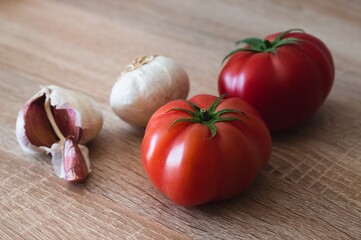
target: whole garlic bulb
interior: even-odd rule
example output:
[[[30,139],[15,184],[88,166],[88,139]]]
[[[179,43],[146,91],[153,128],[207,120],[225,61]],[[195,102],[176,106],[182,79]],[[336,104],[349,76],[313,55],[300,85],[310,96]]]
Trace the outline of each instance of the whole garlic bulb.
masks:
[[[88,149],[83,145],[97,136],[102,127],[103,121],[102,113],[97,103],[89,97],[81,93],[56,86],[41,87],[41,90],[32,97],[19,112],[16,124],[16,136],[21,147],[25,152],[32,153],[51,153],[52,159],[53,167],[57,176],[71,182],[83,181],[90,171],[90,163],[88,155]]]
[[[172,59],[162,56],[137,57],[127,68],[126,68],[112,88],[110,98],[110,104],[115,114],[125,121],[133,125],[141,127],[145,127],[153,113],[159,108],[170,101],[178,99],[183,99],[187,97],[189,90],[189,82],[188,75],[182,67]]]

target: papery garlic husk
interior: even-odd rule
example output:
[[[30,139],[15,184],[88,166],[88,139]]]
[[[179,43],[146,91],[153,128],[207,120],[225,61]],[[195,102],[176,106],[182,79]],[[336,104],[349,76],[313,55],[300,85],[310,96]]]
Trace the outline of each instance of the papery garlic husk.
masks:
[[[48,89],[42,89],[31,98],[19,112],[16,123],[16,134],[19,144],[23,150],[28,153],[42,153],[47,152],[47,149],[51,147],[51,145],[59,140],[50,123],[47,119],[44,104],[46,97],[46,93],[48,96]]]
[[[178,99],[185,99],[189,91],[189,79],[185,70],[177,63],[172,59],[162,56],[150,56],[148,57],[137,57],[125,70],[117,80],[111,91],[110,100],[110,104],[114,113],[126,122],[133,125],[141,127],[145,127],[153,113],[159,108],[170,101]]]
[[[90,169],[90,163],[88,157],[88,151],[83,145],[95,138],[101,129],[103,122],[103,118],[101,110],[98,104],[92,99],[86,95],[79,92],[56,86],[46,86],[41,88],[39,92],[32,97],[19,112],[16,125],[16,135],[21,148],[28,153],[51,153],[53,160],[53,166],[58,176],[67,180],[60,171],[56,170],[60,167],[64,166],[64,162],[60,163],[62,161],[69,162],[82,163],[83,169],[87,169],[87,173],[84,171],[77,171],[81,177],[75,176],[72,181],[78,181],[85,178]],[[73,148],[66,144],[69,137],[76,150],[73,152],[79,155],[76,159],[72,156],[63,154],[64,149],[69,149]]]
[[[72,109],[75,113],[75,126],[82,128],[82,133],[78,143],[82,144],[86,144],[97,136],[102,127],[103,123],[103,117],[101,109],[99,105],[93,99],[86,95],[80,92],[77,92],[56,86],[49,86],[50,92],[49,98],[51,106],[55,106],[56,109]]]

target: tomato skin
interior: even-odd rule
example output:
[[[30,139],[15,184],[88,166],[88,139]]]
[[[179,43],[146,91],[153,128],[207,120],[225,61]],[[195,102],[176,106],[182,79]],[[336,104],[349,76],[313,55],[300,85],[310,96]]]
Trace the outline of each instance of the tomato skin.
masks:
[[[257,111],[247,103],[238,98],[229,98],[221,101],[215,110],[232,108],[245,113],[250,118],[243,121],[221,122],[214,123],[217,130],[216,136],[211,137],[210,129],[205,125],[200,123],[180,122],[171,126],[174,121],[181,118],[189,118],[188,113],[169,109],[178,108],[192,109],[184,100],[178,100],[168,103],[156,111],[148,123],[142,143],[142,160],[143,166],[150,179],[156,187],[178,205],[188,206],[197,205],[234,196],[249,187],[256,177],[265,166],[271,155],[271,139],[269,130]],[[198,95],[188,100],[203,108],[207,108],[218,98],[210,95]],[[239,117],[238,113],[227,113],[223,116],[232,117]]]
[[[286,44],[276,48],[277,55],[271,52],[262,52],[240,51],[232,55],[222,69],[218,79],[218,89],[220,94],[227,93],[227,97],[240,97],[252,105],[260,112],[267,124],[271,132],[275,132],[285,130],[295,126],[303,122],[317,111],[325,100],[331,90],[333,83],[335,70],[333,60],[330,52],[324,43],[317,38],[309,34],[302,32],[289,32],[282,39],[295,38],[300,40],[298,43]],[[272,42],[279,33],[264,38]]]

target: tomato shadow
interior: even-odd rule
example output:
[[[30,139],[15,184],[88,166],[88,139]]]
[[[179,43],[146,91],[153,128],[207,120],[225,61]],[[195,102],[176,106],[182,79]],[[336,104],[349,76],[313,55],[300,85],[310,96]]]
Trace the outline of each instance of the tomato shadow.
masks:
[[[274,195],[270,194],[270,187],[268,179],[268,174],[260,174],[251,187],[242,193],[228,199],[212,202],[198,206],[188,207],[182,207],[184,213],[191,215],[191,220],[197,222],[193,224],[197,227],[201,226],[200,221],[203,222],[202,226],[212,226],[212,231],[216,230],[218,236],[230,236],[231,233],[239,235],[240,231],[243,234],[250,234],[255,231],[257,231],[257,225],[265,225],[269,220],[270,214],[274,216],[276,215],[272,207],[277,203],[277,199],[274,199]],[[210,229],[201,229],[204,231],[210,231]],[[223,228],[226,224],[227,228]]]
[[[308,181],[308,175],[303,179],[303,171],[310,169],[322,158],[323,164],[326,168],[331,166],[334,162],[340,160],[336,157],[341,155],[358,156],[360,147],[361,131],[356,130],[361,128],[360,116],[361,112],[357,105],[349,98],[331,98],[309,119],[297,127],[278,133],[272,134],[272,145],[273,143],[272,155],[269,164],[272,173],[277,173],[283,177],[289,178],[290,181]]]
[[[275,141],[285,139],[291,139],[295,136],[305,136],[309,135],[313,133],[317,133],[318,131],[325,130],[324,122],[327,117],[325,112],[326,112],[324,108],[322,108],[308,119],[296,126],[292,128],[278,132],[272,132],[271,135],[273,141]]]
[[[357,111],[357,109],[352,101],[344,101],[333,99],[328,99],[323,105],[317,112],[308,119],[299,125],[290,129],[283,131],[271,134],[274,143],[287,141],[297,139],[301,139],[303,140],[319,138],[329,141],[336,136],[342,134],[347,138],[347,133],[354,131],[355,127],[360,125],[359,117]]]

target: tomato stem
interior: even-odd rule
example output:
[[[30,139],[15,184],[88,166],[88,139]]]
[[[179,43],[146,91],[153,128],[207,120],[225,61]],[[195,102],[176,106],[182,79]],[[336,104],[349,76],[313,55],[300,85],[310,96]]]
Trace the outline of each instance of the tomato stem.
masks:
[[[249,117],[243,112],[233,109],[223,109],[216,112],[216,108],[222,99],[226,95],[222,95],[214,101],[208,109],[200,108],[195,104],[189,101],[185,100],[193,110],[193,111],[183,108],[171,108],[166,112],[173,111],[180,111],[184,112],[190,116],[190,118],[180,118],[174,121],[169,128],[170,130],[175,124],[183,122],[194,123],[198,123],[203,124],[207,126],[211,132],[211,139],[216,135],[217,131],[216,126],[215,128],[215,123],[221,122],[232,121],[240,121],[244,123],[243,119],[239,117],[227,116],[223,117],[224,114],[230,113],[234,113],[239,115],[244,118],[249,119]]]
[[[269,49],[273,47],[273,45],[269,40],[265,39],[263,43],[264,44],[263,47],[264,45],[264,50]]]
[[[208,110],[203,108],[200,110],[200,118],[204,121],[208,121],[211,117],[211,115],[210,115]]]
[[[292,29],[285,31],[278,34],[276,38],[272,41],[270,41],[267,39],[262,39],[253,37],[249,38],[247,38],[237,41],[236,44],[237,45],[242,43],[248,45],[245,47],[237,48],[226,55],[224,59],[222,60],[222,64],[231,56],[236,53],[246,51],[254,52],[255,53],[259,53],[270,52],[278,56],[277,53],[276,49],[284,45],[291,44],[298,44],[301,40],[297,38],[285,37],[288,33],[294,32],[296,31],[301,32],[305,32],[301,29]]]

